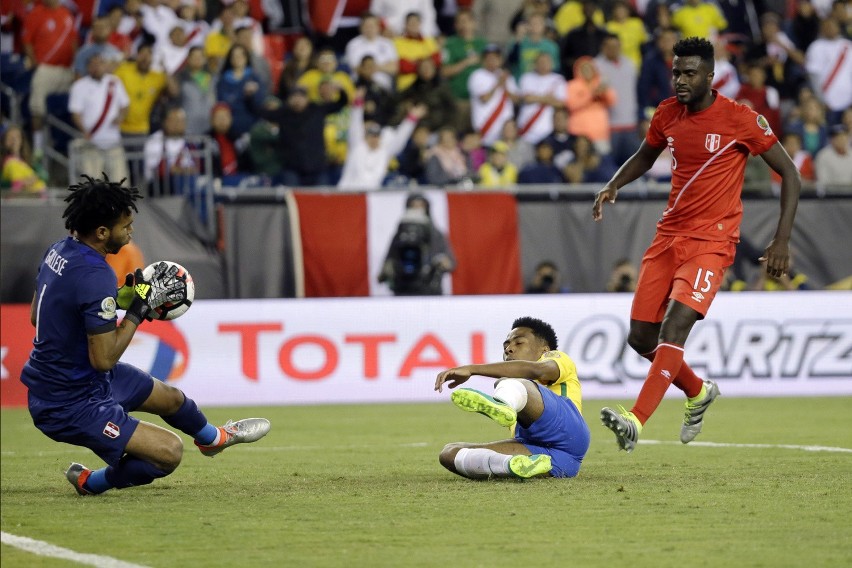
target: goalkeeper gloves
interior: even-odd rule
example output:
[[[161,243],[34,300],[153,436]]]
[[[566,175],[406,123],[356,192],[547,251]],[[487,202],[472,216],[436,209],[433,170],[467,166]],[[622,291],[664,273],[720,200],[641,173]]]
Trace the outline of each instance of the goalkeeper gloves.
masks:
[[[128,274],[124,286],[117,292],[117,302],[119,306],[127,310],[125,317],[138,326],[144,318],[151,322],[155,316],[151,313],[157,308],[167,302],[178,302],[186,299],[186,284],[185,277],[177,277],[178,267],[161,262],[155,266],[154,273],[149,281],[145,278],[141,269],[137,269],[134,275]]]

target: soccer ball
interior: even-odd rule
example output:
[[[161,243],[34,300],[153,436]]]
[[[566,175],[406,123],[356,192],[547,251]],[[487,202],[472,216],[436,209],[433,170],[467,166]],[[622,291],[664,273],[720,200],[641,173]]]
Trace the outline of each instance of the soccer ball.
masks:
[[[188,311],[194,299],[195,288],[192,277],[186,268],[177,263],[170,261],[157,261],[147,266],[143,271],[143,275],[145,279],[150,279],[154,274],[156,265],[162,262],[166,263],[169,267],[174,266],[178,267],[177,277],[185,279],[186,283],[186,299],[179,302],[166,302],[153,310],[156,315],[154,319],[161,320],[172,320],[179,317]]]

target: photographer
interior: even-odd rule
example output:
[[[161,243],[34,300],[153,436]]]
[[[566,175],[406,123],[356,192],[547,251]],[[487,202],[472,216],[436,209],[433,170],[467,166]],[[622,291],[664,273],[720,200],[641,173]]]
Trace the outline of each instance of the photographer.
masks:
[[[406,201],[406,208],[390,246],[381,272],[378,278],[379,283],[387,283],[396,296],[441,295],[443,274],[454,271],[456,263],[454,255],[446,238],[431,222],[429,202],[421,194],[412,194]]]
[[[553,261],[545,260],[539,263],[536,267],[534,275],[526,287],[525,293],[532,294],[550,294],[568,292],[567,288],[561,286],[561,279],[559,269]]]
[[[626,257],[616,262],[606,287],[607,292],[634,292],[637,280],[637,271],[634,265]]]

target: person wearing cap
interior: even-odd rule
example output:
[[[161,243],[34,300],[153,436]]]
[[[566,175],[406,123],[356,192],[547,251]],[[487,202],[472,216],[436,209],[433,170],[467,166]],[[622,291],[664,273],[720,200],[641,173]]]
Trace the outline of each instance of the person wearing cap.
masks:
[[[348,135],[349,147],[338,188],[350,190],[372,190],[380,188],[387,174],[390,160],[403,150],[419,120],[425,116],[427,111],[425,105],[415,105],[410,108],[406,116],[397,127],[383,127],[374,121],[364,122],[364,101],[365,89],[358,88],[351,112]]]
[[[832,185],[852,186],[852,152],[849,145],[849,134],[844,124],[836,124],[830,128],[829,144],[817,153],[814,161],[817,181],[821,186]]]
[[[471,97],[471,121],[474,128],[479,131],[484,145],[489,145],[498,140],[504,123],[514,116],[514,104],[519,101],[519,90],[516,81],[509,72],[502,67],[503,61],[502,50],[495,44],[490,44],[485,47],[483,54],[482,67],[471,74],[468,80],[468,87]]]
[[[480,187],[500,189],[513,187],[517,184],[518,171],[517,167],[508,161],[508,146],[505,142],[497,141],[491,145],[487,162],[480,167],[478,171]]]

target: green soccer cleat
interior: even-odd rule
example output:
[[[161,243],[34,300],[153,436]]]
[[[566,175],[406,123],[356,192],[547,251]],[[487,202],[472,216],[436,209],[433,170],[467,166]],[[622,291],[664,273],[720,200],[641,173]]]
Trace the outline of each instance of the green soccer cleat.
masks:
[[[551,456],[544,454],[534,454],[532,455],[516,455],[511,458],[509,464],[509,469],[512,474],[518,478],[527,479],[537,476],[549,473],[552,469]]]
[[[696,403],[690,403],[687,399],[685,415],[680,435],[681,442],[686,444],[692,441],[701,431],[703,424],[703,418],[704,414],[711,404],[720,393],[718,386],[713,381],[705,380],[704,383],[706,394],[704,398]]]
[[[213,457],[225,449],[233,445],[241,443],[249,443],[254,442],[265,436],[270,430],[270,421],[264,418],[249,418],[234,422],[230,420],[221,428],[227,437],[217,445],[207,445],[199,444],[196,440],[195,444],[204,456]]]
[[[463,410],[470,412],[478,412],[490,418],[502,426],[510,427],[516,423],[517,419],[517,414],[515,410],[503,403],[486,394],[474,389],[464,388],[460,388],[452,393],[451,400],[455,405]]]
[[[638,440],[638,436],[641,429],[641,425],[636,417],[619,405],[619,412],[606,407],[601,410],[601,420],[604,426],[605,426],[615,433],[619,448],[628,452],[632,452],[635,447]]]
[[[91,473],[91,470],[78,463],[71,463],[65,473],[66,478],[72,485],[78,494],[82,496],[93,495],[95,494],[84,488],[84,484]]]

